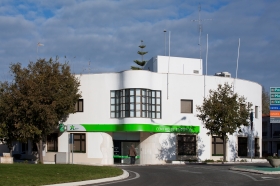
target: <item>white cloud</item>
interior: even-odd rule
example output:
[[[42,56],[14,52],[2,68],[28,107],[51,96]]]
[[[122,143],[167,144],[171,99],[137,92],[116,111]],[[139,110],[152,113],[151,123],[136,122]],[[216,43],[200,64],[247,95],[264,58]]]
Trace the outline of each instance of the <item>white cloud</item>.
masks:
[[[175,0],[138,1],[132,0],[121,1],[107,0],[83,1],[78,0],[42,1],[31,0],[9,1],[0,1],[0,63],[3,74],[7,74],[10,62],[21,62],[26,65],[30,60],[34,60],[38,57],[45,57],[66,56],[70,60],[73,71],[80,74],[87,66],[90,60],[93,67],[93,72],[99,72],[118,71],[128,69],[134,64],[132,60],[140,58],[137,53],[140,40],[144,40],[148,54],[144,56],[147,61],[152,56],[164,54],[164,35],[163,30],[171,31],[171,55],[185,57],[199,57],[198,37],[199,33],[197,28],[198,22],[192,22],[193,19],[198,19],[198,2],[194,0],[190,1]],[[209,45],[208,74],[213,74],[220,71],[230,71],[234,77],[237,55],[238,38],[241,38],[240,59],[240,65],[238,77],[255,81],[266,86],[277,86],[277,73],[275,66],[279,65],[279,35],[280,27],[278,19],[278,11],[280,3],[276,0],[267,1],[263,0],[256,1],[250,0],[246,1],[236,0],[238,1],[220,0],[211,1],[201,0],[201,19],[213,19],[209,21],[203,21],[203,31],[201,36],[202,52],[202,57],[205,58],[206,34],[209,34]],[[36,52],[36,46],[38,42],[44,43],[44,47],[40,47],[39,52]],[[2,75],[0,79],[4,80],[7,76]],[[165,39],[168,43],[168,32]]]

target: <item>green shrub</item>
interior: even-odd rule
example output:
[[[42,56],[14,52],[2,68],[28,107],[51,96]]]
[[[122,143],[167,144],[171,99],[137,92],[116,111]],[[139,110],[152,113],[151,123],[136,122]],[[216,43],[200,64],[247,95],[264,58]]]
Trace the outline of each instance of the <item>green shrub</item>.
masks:
[[[203,162],[214,162],[214,160],[212,159],[207,159]]]

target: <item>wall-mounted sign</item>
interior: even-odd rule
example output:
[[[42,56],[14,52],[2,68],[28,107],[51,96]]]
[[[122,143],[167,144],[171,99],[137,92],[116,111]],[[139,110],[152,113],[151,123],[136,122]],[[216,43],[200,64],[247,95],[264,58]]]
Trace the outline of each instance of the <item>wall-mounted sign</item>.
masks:
[[[193,126],[167,125],[163,125],[145,124],[141,124],[137,123],[133,124],[129,123],[131,124],[71,124],[67,125],[67,131],[70,132],[77,132],[81,131],[94,132],[140,132],[140,131],[144,132],[165,133],[184,133],[197,134],[201,131],[199,126]]]

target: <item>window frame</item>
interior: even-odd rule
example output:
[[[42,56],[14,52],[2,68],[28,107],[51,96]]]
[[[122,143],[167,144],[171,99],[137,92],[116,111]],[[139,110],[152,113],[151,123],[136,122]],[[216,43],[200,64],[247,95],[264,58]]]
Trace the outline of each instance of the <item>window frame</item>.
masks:
[[[84,112],[84,104],[83,99],[79,99],[75,104],[75,112]],[[80,105],[81,102],[81,107]]]
[[[212,136],[212,156],[223,156],[224,154],[223,155],[224,149],[223,139],[217,136]],[[217,154],[217,151],[216,153],[217,149],[217,145],[219,144],[222,144],[222,154]],[[222,140],[222,142],[217,142],[216,138],[217,139],[218,138]],[[214,146],[214,153],[213,150],[213,144]]]
[[[76,153],[86,153],[86,133],[71,133],[69,134],[74,136],[72,136],[73,138],[73,147],[74,145],[73,152]],[[80,149],[78,150],[76,150],[75,144],[75,140],[76,141],[80,143],[79,145]],[[75,136],[80,136],[80,138],[79,139],[75,139]],[[83,141],[84,143],[84,151],[82,150],[83,148]],[[81,137],[84,136],[84,138]],[[71,150],[72,152],[72,149]]]
[[[257,120],[258,116],[258,106],[255,106],[255,117]]]
[[[187,135],[180,134],[178,135],[177,136],[177,155],[180,156],[196,156],[197,154],[197,135],[193,135],[185,134]],[[188,139],[188,137],[194,138],[193,139],[193,141],[188,141],[180,140],[181,136],[183,139],[184,137]],[[186,152],[189,151],[190,153]],[[182,147],[180,146],[183,145]]]
[[[47,144],[47,152],[58,152],[58,133],[51,133],[51,134],[47,136],[47,142],[46,140]],[[51,143],[52,141],[54,145],[53,149],[49,149],[50,147],[49,143]]]
[[[139,118],[144,118],[161,119],[162,113],[161,115],[162,109],[162,103],[161,96],[162,94],[160,90],[154,90],[138,88],[130,88],[132,89],[111,90],[110,93],[110,117],[113,118],[126,118],[130,117]]]
[[[187,99],[181,99],[180,102],[181,110],[180,108],[181,113],[188,114],[192,114],[193,112],[193,100]],[[191,111],[189,112],[183,110],[183,104],[181,103],[186,103],[189,102],[191,103]]]

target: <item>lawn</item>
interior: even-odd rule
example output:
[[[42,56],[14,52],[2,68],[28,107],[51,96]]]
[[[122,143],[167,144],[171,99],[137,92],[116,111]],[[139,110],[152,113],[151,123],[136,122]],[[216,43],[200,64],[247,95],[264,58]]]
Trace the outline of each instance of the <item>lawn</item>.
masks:
[[[27,185],[29,186],[34,185],[43,185],[60,183],[80,181],[98,179],[102,178],[118,176],[122,174],[122,170],[116,167],[104,166],[94,166],[82,165],[60,164],[37,164],[17,163],[12,164],[0,164],[0,185],[2,186],[7,185],[11,186],[12,185],[22,186]]]

